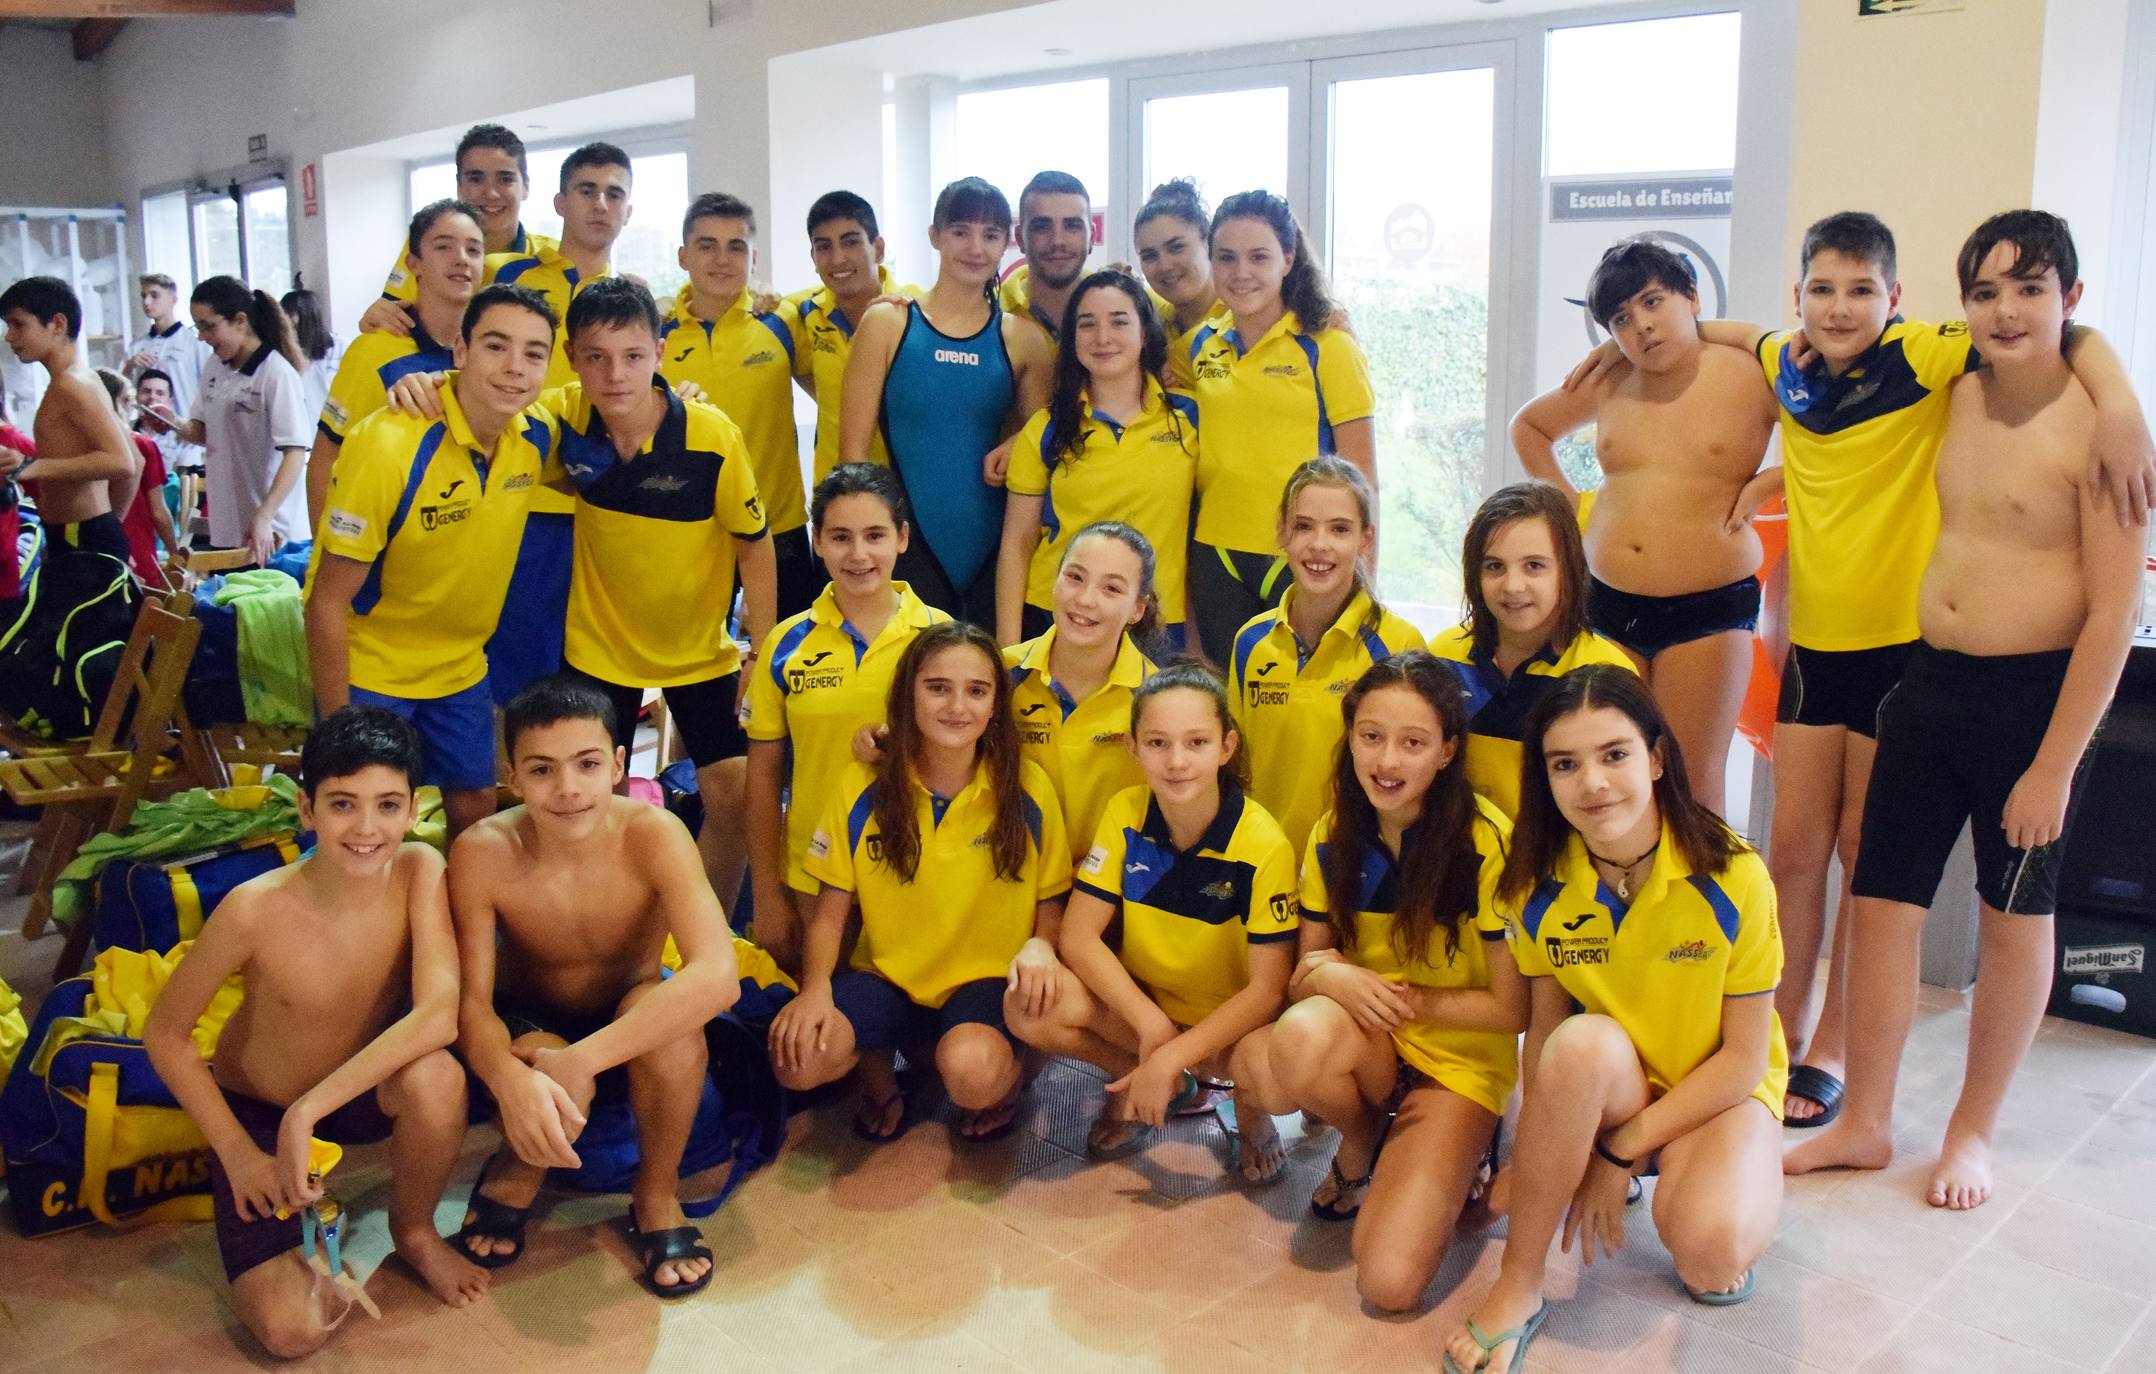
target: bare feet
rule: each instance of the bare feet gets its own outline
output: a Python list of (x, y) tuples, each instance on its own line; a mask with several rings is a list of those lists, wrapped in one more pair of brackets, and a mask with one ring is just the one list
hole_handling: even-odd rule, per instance
[(1783, 1156), (1784, 1174), (1796, 1175), (1827, 1168), (1883, 1169), (1891, 1162), (1893, 1153), (1891, 1137), (1885, 1130), (1872, 1130), (1845, 1116), (1785, 1152)]
[(1493, 1349), (1486, 1349), (1473, 1333), (1480, 1332), (1485, 1339), (1524, 1328), (1544, 1306), (1540, 1293), (1507, 1289), (1502, 1275), (1465, 1323), (1445, 1338), (1445, 1368), (1458, 1370), (1463, 1374), (1501, 1374), (1513, 1368), (1518, 1355), (1518, 1339), (1499, 1341)]
[(395, 1236), (395, 1253), (414, 1270), (434, 1296), (450, 1307), (463, 1307), (485, 1294), (490, 1286), (490, 1274), (449, 1244), (428, 1225)]
[[(632, 1199), (632, 1216), (637, 1230), (647, 1235), (691, 1225), (671, 1191), (648, 1202), (641, 1198)], [(705, 1256), (666, 1260), (651, 1271), (652, 1282), (660, 1289), (699, 1282), (712, 1270), (714, 1260)]]
[(1236, 1114), (1238, 1130), (1238, 1170), (1244, 1182), (1254, 1185), (1270, 1184), (1280, 1176), (1285, 1162), (1284, 1147), (1272, 1118), (1262, 1111), (1238, 1101)]
[(1950, 1124), (1939, 1162), (1931, 1173), (1925, 1197), (1932, 1206), (1955, 1210), (1967, 1210), (1979, 1206), (1989, 1198), (1993, 1187), (1990, 1144), (1984, 1136), (1960, 1129)]

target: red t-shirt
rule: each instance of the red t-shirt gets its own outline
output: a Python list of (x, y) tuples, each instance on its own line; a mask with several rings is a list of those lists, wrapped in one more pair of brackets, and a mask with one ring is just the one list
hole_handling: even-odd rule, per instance
[(156, 527), (152, 520), (150, 501), (163, 501), (167, 470), (160, 450), (151, 438), (141, 433), (131, 433), (130, 437), (144, 462), (133, 501), (123, 516), (123, 528), (128, 539), (130, 563), (138, 578), (148, 585), (161, 586), (164, 580), (158, 560)]
[[(10, 503), (4, 511), (0, 511), (0, 599), (13, 600), (20, 595), (20, 567), (18, 561), (20, 514), (15, 504)], [(0, 422), (0, 445), (17, 450), (27, 457), (35, 456), (36, 446), (32, 439), (10, 425)]]

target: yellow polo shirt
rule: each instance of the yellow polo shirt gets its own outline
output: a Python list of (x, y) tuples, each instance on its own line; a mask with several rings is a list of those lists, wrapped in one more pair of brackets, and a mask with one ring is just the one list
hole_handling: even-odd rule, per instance
[(450, 371), (454, 366), (452, 346), (435, 341), (417, 322), (409, 338), (382, 332), (362, 333), (345, 349), (328, 390), (317, 426), (323, 434), (341, 444), (356, 424), (386, 405), (388, 389), (408, 374)]
[(919, 629), (951, 618), (924, 603), (902, 582), (895, 583), (900, 605), (874, 641), (864, 640), (838, 610), (834, 590), (827, 585), (809, 609), (779, 622), (766, 637), (748, 684), (746, 733), (752, 742), (788, 742), (790, 800), (787, 816), (788, 886), (813, 895), (818, 884), (801, 865), (823, 811), (839, 789), (839, 776), (852, 762), (853, 736), (861, 725), (883, 723), (897, 662)]
[(1231, 551), (1271, 555), (1277, 551), (1278, 506), (1288, 478), (1304, 462), (1335, 450), (1334, 427), (1373, 416), (1375, 401), (1364, 356), (1353, 337), (1334, 327), (1309, 335), (1290, 310), (1257, 341), (1243, 341), (1228, 321), (1200, 327), (1188, 349), (1202, 433), (1197, 476), (1198, 510), (1195, 539)]
[(1237, 631), (1227, 679), (1231, 710), (1250, 759), (1253, 795), (1275, 815), (1292, 845), (1303, 846), (1318, 816), (1327, 809), (1336, 753), (1346, 731), (1341, 698), (1372, 664), (1426, 645), (1415, 626), (1377, 605), (1366, 592), (1357, 592), (1315, 646), (1301, 644), (1288, 618), (1301, 590), (1292, 586), (1277, 606), (1253, 618)]
[[(818, 484), (841, 462), (840, 431), (843, 396), (843, 378), (857, 322), (848, 319), (827, 288), (817, 288), (787, 297), (780, 312), (792, 333), (795, 376), (809, 378), (818, 410), (811, 486)], [(888, 265), (879, 265), (879, 294), (914, 294), (914, 288), (899, 286)], [(880, 431), (871, 435), (867, 461), (889, 467), (888, 453)]]
[(1148, 381), (1144, 409), (1124, 426), (1080, 402), (1086, 409), (1081, 450), (1075, 457), (1060, 453), (1060, 437), (1052, 434), (1047, 408), (1033, 414), (1013, 443), (1006, 488), (1014, 494), (1042, 496), (1041, 534), (1029, 566), (1026, 601), (1037, 608), (1052, 609), (1054, 582), (1071, 539), (1088, 524), (1115, 519), (1133, 526), (1153, 545), (1156, 563), (1155, 583), (1162, 621), (1173, 626), (1185, 620), (1185, 574), (1191, 500), (1199, 444), (1196, 405), (1189, 397)]
[[(544, 384), (549, 389), (565, 387), (577, 380), (567, 352), (567, 315), (570, 302), (587, 280), (552, 241), (533, 237), (529, 251), (491, 254), (486, 257), (484, 284), (513, 284), (533, 289), (545, 297), (555, 312), (557, 322), (553, 354)], [(573, 497), (550, 487), (542, 489), (534, 499), (532, 509), (541, 514), (567, 514), (574, 509)]]
[[(1523, 975), (1554, 978), (1584, 1010), (1616, 1019), (1631, 1039), (1656, 1095), (1665, 1094), (1720, 1048), (1724, 997), (1771, 996), (1778, 984), (1784, 958), (1774, 888), (1763, 859), (1747, 848), (1720, 875), (1693, 874), (1666, 827), (1649, 874), (1628, 905), (1602, 882), (1576, 833), (1570, 840), (1553, 875), (1541, 881), (1518, 913), (1507, 912), (1514, 956)], [(1767, 1073), (1751, 1094), (1781, 1119), (1788, 1073), (1788, 1048), (1776, 1017)]]
[(656, 431), (632, 460), (621, 460), (605, 424), (579, 384), (544, 394), (541, 403), (561, 421), (560, 463), (577, 489), (571, 582), (564, 634), (564, 661), (599, 679), (624, 685), (662, 687), (707, 681), (737, 671), (740, 656), (713, 592), (734, 585), (737, 539), (758, 539), (766, 533), (762, 508), (739, 428), (712, 406), (684, 402), (661, 381), (654, 382), (667, 410)]
[(307, 588), (324, 553), (372, 565), (348, 619), (349, 681), (355, 687), (404, 698), (436, 700), (481, 682), (487, 671), (485, 646), (501, 615), (526, 517), (557, 437), (553, 417), (536, 406), (511, 419), (489, 452), (481, 450), (458, 401), (454, 375), (440, 389), (444, 418), (435, 421), (383, 409), (356, 426), (343, 445), (316, 537)]
[(1934, 469), (1946, 428), (1950, 383), (1980, 363), (1964, 323), (1920, 324), (1894, 318), (1875, 345), (1837, 379), (1818, 364), (1800, 374), (1786, 359), (1787, 330), (1764, 337), (1757, 356), (1779, 400), (1789, 544), (1789, 613), (1791, 640), (1811, 650), (1846, 651), (1883, 647), (1919, 639), (1916, 596), (1941, 524)]
[(1195, 1026), (1248, 984), (1248, 945), (1295, 941), (1301, 918), (1294, 852), (1273, 818), (1223, 774), (1219, 813), (1191, 850), (1176, 850), (1164, 818), (1145, 785), (1128, 788), (1111, 799), (1073, 882), (1078, 889), (1119, 907), (1122, 926), (1118, 959), (1161, 1009), (1180, 1025)]
[(860, 764), (850, 764), (809, 843), (804, 868), (815, 881), (853, 894), (861, 914), (861, 930), (849, 966), (887, 979), (919, 1005), (940, 1008), (959, 987), (984, 979), (1002, 979), (1034, 928), (1037, 904), (1062, 896), (1070, 887), (1071, 859), (1056, 800), (1045, 775), (1032, 763), (1021, 763), (1019, 804), (1031, 840), (1025, 865), (1015, 880), (997, 877), (987, 841), (999, 802), (984, 766), (954, 798), (940, 798), (914, 782), (920, 851), (914, 881), (906, 881), (882, 861), (881, 830), (873, 815), (873, 772)]
[(1490, 657), (1476, 653), (1470, 628), (1458, 625), (1439, 634), (1427, 647), (1434, 656), (1452, 662), (1466, 690), (1470, 732), (1467, 744), (1467, 766), (1472, 785), (1510, 818), (1518, 813), (1525, 722), (1533, 707), (1554, 688), (1558, 679), (1577, 668), (1596, 663), (1612, 664), (1636, 672), (1636, 666), (1615, 643), (1591, 631), (1582, 631), (1561, 655), (1546, 651), (1522, 663), (1509, 677), (1498, 670)]
[(1067, 834), (1083, 838), (1093, 835), (1109, 799), (1144, 780), (1129, 742), (1133, 690), (1156, 670), (1149, 658), (1125, 634), (1107, 682), (1082, 701), (1073, 699), (1050, 675), (1050, 659), (1057, 631), (1052, 627), (1041, 636), (1002, 651), (1013, 685), (1011, 710), (1020, 732), (1023, 756), (1041, 766), (1060, 799)]
[(794, 336), (778, 313), (751, 314), (746, 290), (715, 322), (700, 321), (690, 309), (690, 288), (683, 287), (663, 322), (659, 338), (661, 373), (669, 383), (694, 382), (704, 390), (706, 400), (739, 427), (772, 534), (784, 534), (806, 525), (805, 497), (793, 415)]
[[(1495, 908), (1495, 887), (1504, 863), (1512, 823), (1486, 799), (1477, 797), (1471, 840), (1478, 859), (1475, 910), (1440, 914), (1441, 923), (1456, 917), (1457, 947), (1449, 951), (1443, 929), (1434, 930), (1418, 956), (1403, 960), (1392, 938), (1399, 897), (1396, 858), (1380, 845), (1369, 848), (1360, 861), (1361, 897), (1353, 924), (1354, 938), (1341, 952), (1354, 963), (1390, 980), (1433, 989), (1479, 990), (1491, 985), (1487, 950), (1506, 939), (1506, 924)], [(1519, 1070), (1518, 1036), (1508, 1032), (1463, 1029), (1429, 1022), (1408, 1022), (1392, 1033), (1400, 1060), (1446, 1088), (1501, 1116)], [(1302, 871), (1301, 902), (1304, 920), (1325, 923), (1331, 906), (1322, 869), (1332, 836), (1334, 813), (1328, 811), (1315, 825)]]

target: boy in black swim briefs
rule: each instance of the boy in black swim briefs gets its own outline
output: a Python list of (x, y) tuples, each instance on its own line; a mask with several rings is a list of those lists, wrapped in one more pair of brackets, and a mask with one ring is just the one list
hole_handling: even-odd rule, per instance
[(1624, 361), (1574, 387), (1559, 387), (1530, 402), (1513, 420), (1510, 437), (1528, 472), (1578, 499), (1556, 461), (1554, 442), (1591, 424), (1596, 427), (1596, 453), (1605, 480), (1586, 509), (1585, 543), (1589, 569), (1588, 624), (1626, 649), (1649, 683), (1675, 734), (1693, 794), (1717, 814), (1723, 810), (1727, 758), (1752, 663), (1751, 632), (1759, 613), (1762, 546), (1750, 518), (1781, 490), (1779, 467), (1760, 468), (1775, 412), (1747, 360), (1729, 350), (1702, 347), (1696, 279), (1688, 261), (1657, 242), (1633, 238), (1607, 251), (1588, 284), (1588, 306), (1597, 323), (1608, 330)]

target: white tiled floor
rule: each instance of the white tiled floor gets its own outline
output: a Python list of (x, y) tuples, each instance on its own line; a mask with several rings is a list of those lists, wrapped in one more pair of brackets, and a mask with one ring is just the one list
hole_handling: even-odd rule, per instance
[[(1159, 1371), (1208, 1374), (1233, 1367), (1379, 1374), (1436, 1369), (1438, 1342), (1495, 1272), (1496, 1237), (1457, 1244), (1416, 1317), (1377, 1318), (1356, 1300), (1345, 1229), (1316, 1220), (1303, 1206), (1332, 1146), (1330, 1133), (1293, 1141), (1289, 1173), (1271, 1189), (1250, 1192), (1227, 1180), (1225, 1136), (1210, 1117), (1178, 1124), (1144, 1157), (1094, 1167), (1075, 1153), (1101, 1090), (1097, 1076), (1059, 1063), (1037, 1083), (1025, 1131), (987, 1150), (960, 1147), (940, 1119), (877, 1151), (849, 1134), (844, 1101), (794, 1120), (786, 1153), (703, 1225), (720, 1267), (706, 1294), (664, 1307), (635, 1285), (616, 1198), (564, 1197), (487, 1301), (461, 1313), (437, 1306), (393, 1263), (368, 1281), (384, 1320), (355, 1316), (314, 1364), (330, 1369), (589, 1370)], [(1951, 1374), (2048, 1369), (2156, 1373), (2156, 1042), (2048, 1021), (2007, 1111), (1997, 1197), (1974, 1213), (1946, 1214), (1921, 1202), (1927, 1158), (1959, 1080), (1964, 999), (1927, 989), (1904, 1076), (1902, 1159), (1883, 1173), (1796, 1178), (1752, 1303), (1710, 1310), (1685, 1299), (1641, 1207), (1619, 1260), (1583, 1270), (1562, 1256), (1551, 1272), (1558, 1308), (1530, 1366), (1551, 1373), (1831, 1369)], [(208, 1226), (153, 1226), (23, 1241), (0, 1222), (0, 1370), (206, 1370), (268, 1364), (236, 1341)], [(338, 1178), (355, 1215), (354, 1267), (371, 1273), (387, 1250), (385, 1152), (358, 1150)], [(34, 999), (58, 942), (26, 946), (13, 932), (17, 901), (0, 908), (0, 976)], [(475, 1129), (440, 1221), (448, 1231), (494, 1132)]]

